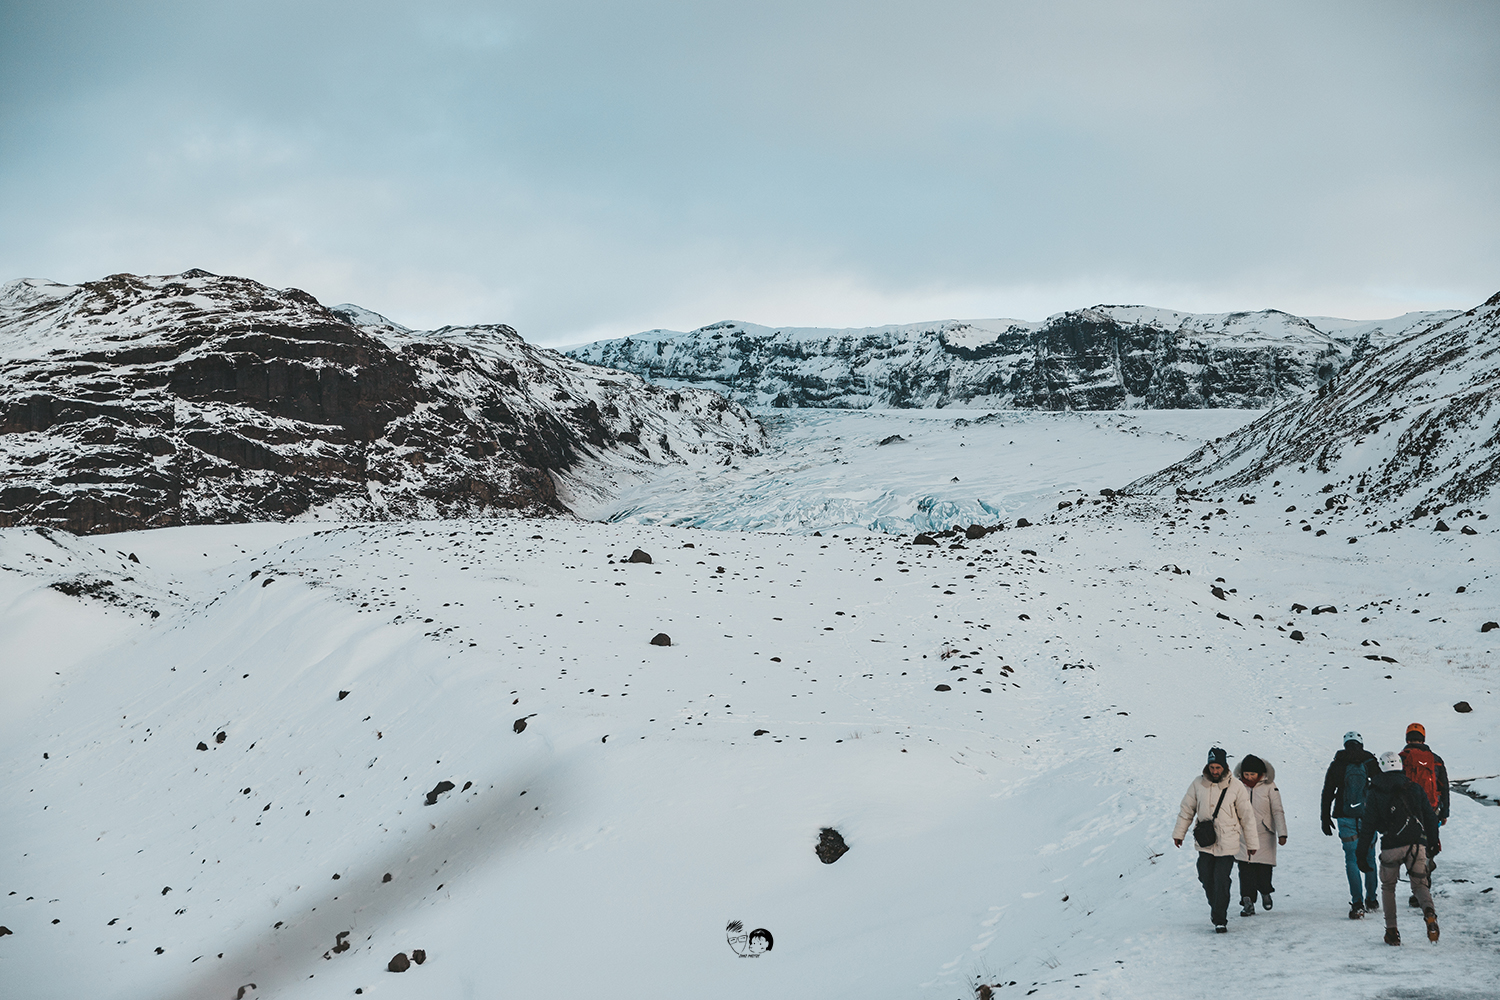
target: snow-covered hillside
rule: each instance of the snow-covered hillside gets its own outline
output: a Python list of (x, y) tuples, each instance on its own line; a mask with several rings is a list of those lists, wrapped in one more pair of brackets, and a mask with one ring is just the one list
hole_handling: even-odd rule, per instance
[(310, 518), (420, 518), (493, 515), (507, 510), (565, 511), (569, 479), (590, 482), (666, 465), (705, 467), (755, 453), (763, 443), (762, 429), (746, 411), (709, 392), (652, 387), (632, 375), (609, 373), (527, 344), (509, 327), (497, 325), (414, 332), (352, 305), (328, 310), (304, 291), (272, 289), (251, 280), (192, 271), (173, 276), (118, 275), (76, 286), (24, 279), (0, 287), (0, 525), (41, 524), (89, 533), (181, 524)]
[(1351, 532), (1400, 526), (1399, 521), (1417, 521), (1452, 507), (1474, 506), (1490, 498), (1500, 480), (1500, 297), (1499, 293), (1485, 303), (1386, 348), (1353, 366), (1326, 395), (1278, 408), (1221, 441), (1211, 441), (1180, 462), (1135, 483), (1130, 488), (1154, 492), (1172, 488), (1236, 491), (1263, 488), (1266, 482), (1281, 479), (1325, 487), (1323, 507), (1344, 515)]
[[(0, 984), (21, 998), (497, 997), (596, 994), (624, 997), (832, 998), (1021, 996), (1180, 999), (1205, 996), (1204, 970), (1251, 967), (1282, 997), (1492, 996), (1500, 946), (1500, 809), (1456, 794), (1435, 882), (1442, 941), (1428, 945), (1403, 907), (1406, 947), (1382, 945), (1378, 918), (1348, 921), (1341, 847), (1317, 829), (1321, 775), (1346, 729), (1361, 729), (1373, 751), (1397, 747), (1407, 722), (1421, 721), (1455, 779), (1500, 775), (1495, 666), (1500, 554), (1484, 506), (1459, 522), (1476, 531), (1363, 534), (1357, 542), (1302, 529), (1282, 508), (1321, 505), (1316, 487), (1286, 480), (1245, 504), (1230, 491), (1124, 497), (1046, 489), (1085, 434), (1032, 432), (1007, 451), (948, 418), (912, 430), (924, 453), (903, 489), (932, 492), (986, 464), (1008, 465), (1030, 526), (934, 545), (850, 530), (794, 535), (556, 519), (187, 527), (86, 538), (19, 528), (0, 529), (0, 798)], [(1212, 744), (1270, 759), (1284, 794), (1292, 835), (1278, 857), (1276, 907), (1213, 935), (1190, 852), (1169, 842), (1178, 801)], [(1165, 437), (1103, 425), (1111, 476), (1151, 464)], [(828, 865), (814, 851), (827, 828), (850, 848)], [(740, 935), (764, 927), (775, 946), (751, 959)], [(386, 963), (417, 948), (427, 960), (395, 974)]]
[(754, 407), (971, 407), (1073, 410), (1230, 407), (1260, 408), (1305, 395), (1346, 363), (1454, 313), (1412, 313), (1387, 321), (1310, 320), (1274, 310), (1220, 314), (1192, 314), (1148, 306), (1100, 306), (1058, 314), (1041, 323), (1015, 320), (958, 320), (858, 329), (776, 328), (725, 321), (684, 333), (661, 330), (579, 346), (568, 353), (593, 364), (633, 372), (660, 384), (706, 386)]

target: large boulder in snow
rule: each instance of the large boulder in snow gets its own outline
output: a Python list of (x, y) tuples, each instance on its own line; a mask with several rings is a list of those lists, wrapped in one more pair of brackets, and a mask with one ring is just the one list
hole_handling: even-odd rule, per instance
[(721, 464), (762, 447), (763, 431), (748, 413), (711, 392), (654, 388), (631, 376), (610, 374), (526, 343), (508, 326), (486, 326), (413, 332), (356, 306), (325, 307), (307, 293), (194, 270), (173, 276), (117, 275), (75, 286), (28, 279), (0, 286), (0, 525), (41, 524), (84, 534), (174, 525), (325, 516), (342, 519), (427, 518), (566, 511), (569, 489), (603, 467), (647, 467), (668, 463)]

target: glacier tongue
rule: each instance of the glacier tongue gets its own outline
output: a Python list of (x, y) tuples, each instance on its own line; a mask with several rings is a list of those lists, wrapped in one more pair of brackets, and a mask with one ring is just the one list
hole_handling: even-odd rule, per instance
[(773, 445), (760, 456), (739, 457), (733, 466), (703, 469), (669, 467), (592, 502), (570, 494), (570, 506), (582, 517), (616, 522), (803, 533), (853, 528), (896, 534), (1013, 520), (1043, 503), (1054, 504), (1059, 490), (1115, 487), (1177, 460), (1209, 438), (1226, 435), (1258, 416), (1258, 411), (1236, 410), (1063, 413), (1006, 411), (957, 420), (951, 411), (802, 409), (761, 414)]

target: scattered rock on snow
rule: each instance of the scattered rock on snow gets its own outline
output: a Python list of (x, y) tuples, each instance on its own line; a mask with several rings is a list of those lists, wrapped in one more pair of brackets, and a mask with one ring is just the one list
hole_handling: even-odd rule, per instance
[(1500, 622), (1488, 621), (1483, 624), (1481, 628), (1483, 634), (1495, 629), (1500, 628)]
[(1472, 706), (1466, 701), (1460, 701), (1452, 705), (1455, 711), (1462, 714), (1472, 712)]
[(768, 734), (770, 732), (764, 729), (758, 729), (754, 731), (753, 735), (757, 737)]
[(1436, 522), (1433, 531), (1446, 532), (1450, 530), (1449, 526), (1443, 521), (1440, 519)]
[(931, 534), (923, 532), (918, 534), (913, 538), (912, 545), (931, 545), (936, 546), (938, 543)]
[(819, 859), (825, 864), (832, 864), (848, 852), (849, 848), (839, 832), (832, 828), (823, 828), (820, 832), (820, 836), (815, 851)]
[(638, 548), (633, 550), (630, 556), (626, 561), (630, 563), (642, 563), (649, 564), (653, 563), (652, 556)]
[(1016, 526), (1018, 528), (1031, 526), (1031, 522), (1025, 518), (1019, 518), (1016, 522)]
[(524, 732), (527, 726), (527, 717), (517, 718), (513, 724), (513, 731), (518, 734)]
[(411, 963), (407, 955), (404, 953), (397, 953), (390, 961), (387, 968), (389, 972), (402, 973), (406, 971), (410, 968)]
[(200, 751), (206, 751), (209, 749), (206, 743), (201, 741), (197, 744), (196, 749)]
[(452, 781), (442, 780), (436, 784), (434, 788), (427, 793), (425, 804), (430, 806), (436, 804), (438, 795), (450, 791), (456, 787)]
[(940, 692), (951, 691), (951, 686), (947, 684), (943, 683), (939, 683), (934, 690)]
[(413, 949), (411, 955), (412, 961), (419, 965), (425, 963), (427, 956), (425, 949)]
[(1299, 630), (1292, 630), (1289, 635), (1290, 638), (1295, 641), (1303, 641), (1305, 638), (1304, 634)]
[(337, 700), (341, 701), (345, 699), (351, 692), (347, 690), (340, 690), (338, 693)]
[(900, 434), (893, 434), (879, 441), (877, 445), (882, 446), (898, 443), (902, 443), (906, 440)]
[(650, 644), (658, 646), (672, 646), (672, 641), (669, 635), (665, 633), (658, 633), (650, 640)]

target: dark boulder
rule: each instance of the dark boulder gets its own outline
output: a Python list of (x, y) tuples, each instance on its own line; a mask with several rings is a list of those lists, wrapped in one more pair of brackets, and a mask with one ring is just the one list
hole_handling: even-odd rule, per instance
[(849, 848), (839, 832), (832, 828), (823, 828), (820, 832), (819, 840), (815, 850), (819, 860), (826, 864), (832, 864), (848, 852)]

